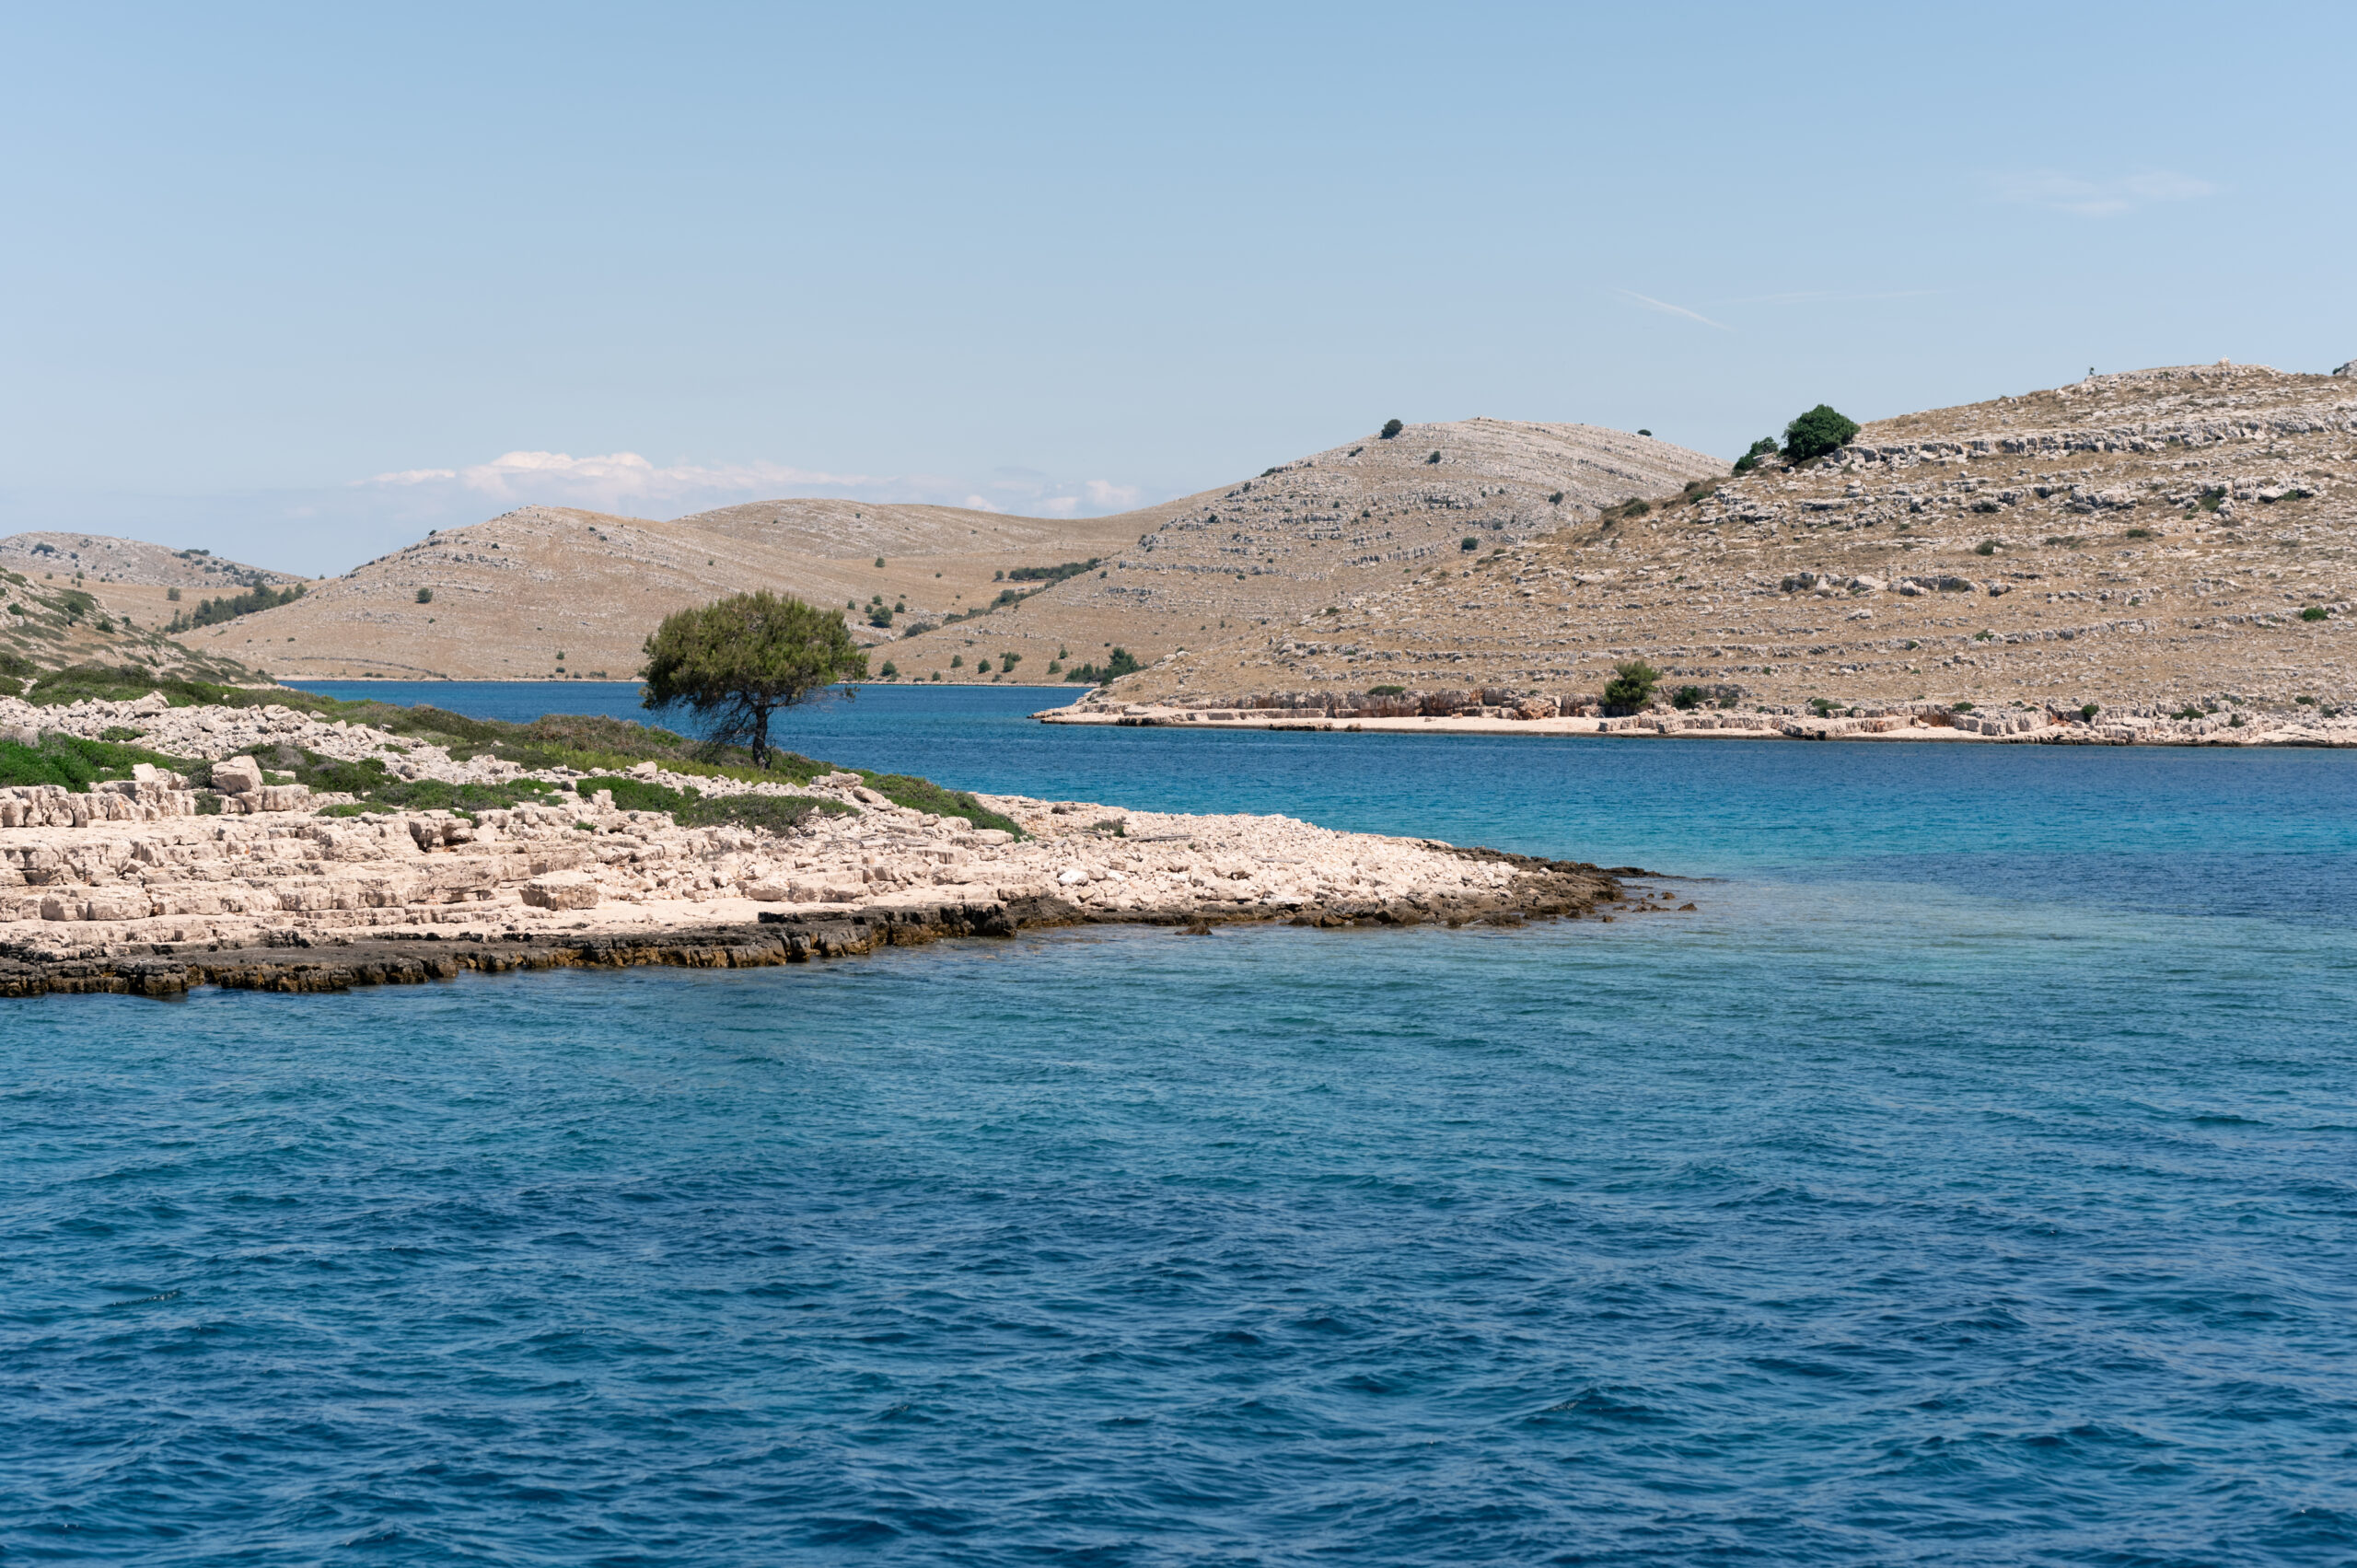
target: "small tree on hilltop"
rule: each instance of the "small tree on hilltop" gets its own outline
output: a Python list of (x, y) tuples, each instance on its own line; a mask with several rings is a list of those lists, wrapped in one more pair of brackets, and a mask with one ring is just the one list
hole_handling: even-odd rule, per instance
[(1822, 402), (1792, 421), (1786, 427), (1784, 455), (1789, 462), (1799, 464), (1838, 449), (1859, 433), (1860, 425)]
[(1632, 709), (1643, 707), (1649, 699), (1661, 678), (1661, 673), (1643, 660), (1638, 659), (1616, 664), (1614, 678), (1606, 685), (1603, 695), (1605, 703), (1610, 706)]
[(1382, 427), (1379, 433), (1379, 438), (1387, 440), (1396, 437), (1404, 428), (1403, 423), (1396, 417), (1387, 421)]
[(808, 699), (829, 685), (866, 676), (867, 661), (852, 639), (843, 615), (764, 590), (669, 614), (644, 644), (643, 706), (651, 710), (682, 704), (703, 721), (711, 739), (749, 745), (756, 766), (767, 765), (770, 719), (777, 710)]

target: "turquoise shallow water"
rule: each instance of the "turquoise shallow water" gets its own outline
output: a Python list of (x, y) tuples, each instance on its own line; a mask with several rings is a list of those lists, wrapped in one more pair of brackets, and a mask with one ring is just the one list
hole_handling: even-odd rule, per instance
[[(1037, 695), (882, 691), (807, 718), (801, 749), (986, 787), (1157, 806), (1248, 808), (1623, 862), (1693, 877), (1694, 914), (1492, 931), (1063, 932), (760, 974), (559, 973), (325, 997), (63, 998), (11, 1006), (0, 1062), (0, 1546), (11, 1562), (605, 1563), (1527, 1562), (2331, 1563), (2357, 1561), (2356, 769), (2333, 755), (1243, 736), (1043, 728), (1015, 718)], [(516, 703), (517, 691), (435, 686), (444, 704)]]

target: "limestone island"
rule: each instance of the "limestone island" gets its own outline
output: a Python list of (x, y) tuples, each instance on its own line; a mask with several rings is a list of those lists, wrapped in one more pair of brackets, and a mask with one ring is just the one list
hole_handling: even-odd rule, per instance
[(60, 782), (0, 786), (0, 996), (100, 992), (168, 997), (202, 984), (297, 992), (554, 966), (754, 967), (864, 953), (880, 947), (1086, 923), (1146, 923), (1207, 932), (1214, 923), (1453, 924), (1655, 908), (1601, 868), (1411, 839), (1329, 830), (1279, 816), (1183, 816), (1012, 796), (954, 795), (923, 780), (810, 765), (790, 783), (696, 761), (679, 737), (616, 721), (551, 718), (518, 726), (378, 703), (340, 704), (283, 690), (238, 691), (237, 703), (173, 704), (164, 694), (46, 706), (0, 698), (0, 743), (17, 774), (48, 766)]

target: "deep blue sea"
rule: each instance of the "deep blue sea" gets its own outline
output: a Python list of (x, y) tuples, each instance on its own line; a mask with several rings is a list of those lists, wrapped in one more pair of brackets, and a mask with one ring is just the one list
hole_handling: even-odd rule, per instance
[[(777, 971), (558, 972), (317, 997), (52, 998), (0, 1012), (0, 1562), (683, 1564), (1643, 1563), (2337, 1564), (2357, 1557), (2357, 757), (2331, 753), (1240, 734), (1038, 726), (1039, 689), (878, 688), (792, 718), (786, 746), (975, 787), (1159, 807), (1249, 809), (1651, 868), (1696, 912), (1504, 930), (1052, 932)], [(365, 684), (368, 692), (505, 716), (635, 709), (632, 687)]]

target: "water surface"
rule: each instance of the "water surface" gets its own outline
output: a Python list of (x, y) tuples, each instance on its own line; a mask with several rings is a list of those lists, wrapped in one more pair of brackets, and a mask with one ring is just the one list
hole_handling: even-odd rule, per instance
[(563, 973), (319, 997), (59, 998), (9, 1006), (0, 1052), (0, 1550), (23, 1562), (660, 1563), (2311, 1563), (2357, 1561), (2357, 1106), (2348, 1021), (2357, 1014), (2357, 773), (2332, 754), (1190, 734), (1028, 725), (1036, 691), (888, 690), (797, 718), (801, 750), (981, 787), (1155, 807), (1256, 809), (1678, 871), (1694, 913), (1493, 930), (1054, 933), (762, 973)]

